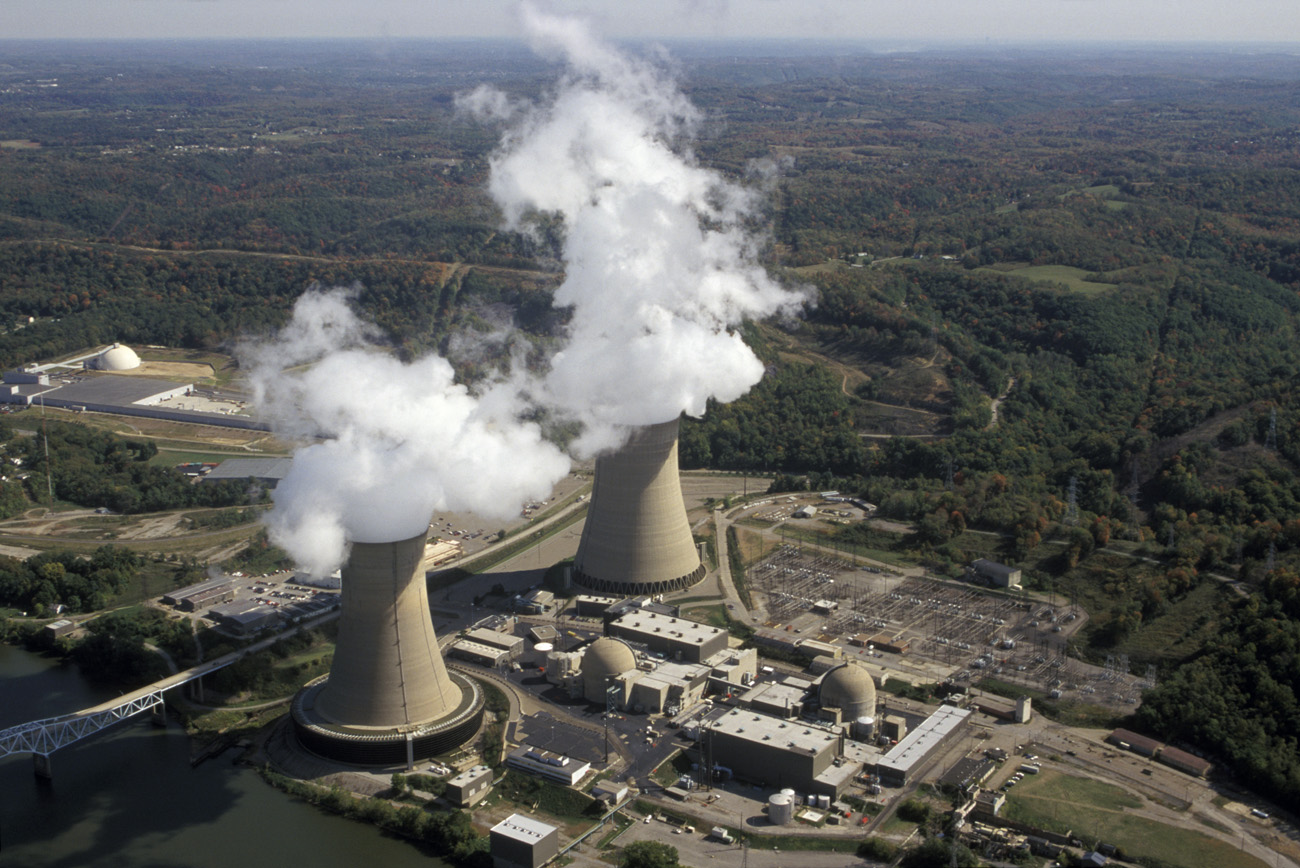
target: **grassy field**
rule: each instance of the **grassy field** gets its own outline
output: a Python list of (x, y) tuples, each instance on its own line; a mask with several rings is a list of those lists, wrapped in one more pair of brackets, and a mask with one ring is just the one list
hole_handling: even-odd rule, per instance
[(1087, 845), (1100, 841), (1120, 846), (1130, 858), (1155, 857), (1170, 864), (1194, 868), (1211, 865), (1221, 868), (1262, 868), (1263, 863), (1229, 844), (1201, 833), (1163, 824), (1137, 815), (1127, 810), (1143, 807), (1143, 800), (1118, 786), (1046, 770), (1039, 775), (1027, 777), (1009, 793), (1005, 814), (1008, 818), (1060, 833), (1071, 831)]
[(1062, 284), (1072, 291), (1088, 295), (1098, 295), (1118, 288), (1115, 284), (1096, 282), (1086, 279), (1091, 272), (1085, 269), (1060, 265), (1045, 265), (1039, 266), (1025, 265), (1009, 269), (1005, 268), (976, 269), (981, 271), (990, 270), (1025, 278), (1037, 282), (1046, 282)]

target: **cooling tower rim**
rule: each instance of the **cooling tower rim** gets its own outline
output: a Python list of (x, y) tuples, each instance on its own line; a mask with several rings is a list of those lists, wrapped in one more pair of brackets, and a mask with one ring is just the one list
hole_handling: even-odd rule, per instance
[(669, 593), (689, 588), (703, 579), (707, 571), (705, 565), (701, 564), (690, 573), (671, 580), (661, 581), (645, 580), (612, 581), (588, 575), (575, 566), (572, 575), (574, 583), (590, 590), (615, 593), (623, 596), (650, 595)]
[(313, 680), (298, 691), (291, 705), (291, 714), (295, 724), (325, 739), (343, 742), (405, 742), (408, 733), (417, 739), (454, 729), (482, 712), (485, 702), (483, 690), (475, 679), (450, 669), (447, 674), (462, 690), (462, 702), (451, 714), (430, 722), (408, 726), (372, 727), (347, 726), (321, 720), (313, 713), (312, 704), (329, 679), (328, 674)]

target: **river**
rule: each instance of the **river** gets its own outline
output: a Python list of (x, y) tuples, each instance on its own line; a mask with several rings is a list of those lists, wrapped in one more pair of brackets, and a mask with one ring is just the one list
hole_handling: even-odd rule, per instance
[[(0, 867), (47, 868), (190, 868), (212, 868), (302, 865), (320, 868), (371, 865), (387, 868), (442, 868), (446, 864), (407, 842), (388, 837), (371, 827), (333, 816), (290, 798), (263, 783), (255, 771), (232, 764), (236, 749), (191, 769), (188, 739), (174, 721), (165, 728), (154, 727), (145, 714), (88, 740), (57, 751), (52, 757), (53, 782), (36, 779), (30, 754), (13, 755), (0, 760)], [(118, 694), (87, 683), (76, 669), (17, 648), (0, 645), (0, 728), (85, 708)]]

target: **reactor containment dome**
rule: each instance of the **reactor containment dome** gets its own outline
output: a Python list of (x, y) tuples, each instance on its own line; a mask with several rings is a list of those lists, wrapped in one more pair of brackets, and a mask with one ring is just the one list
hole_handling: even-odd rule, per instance
[(848, 662), (828, 672), (824, 677), (819, 690), (819, 702), (822, 707), (840, 709), (842, 718), (849, 721), (875, 716), (876, 702), (876, 689), (872, 677), (865, 668), (854, 662)]
[(689, 525), (680, 486), (678, 466), (678, 420), (639, 428), (620, 449), (597, 458), (591, 501), (575, 561), (573, 579), (579, 585), (603, 593), (627, 595), (656, 594), (680, 590), (696, 584), (705, 574)]
[(606, 700), (606, 691), (612, 679), (624, 673), (637, 669), (635, 655), (630, 646), (618, 639), (609, 637), (602, 637), (593, 642), (585, 651), (581, 661), (584, 697), (587, 701), (604, 704)]

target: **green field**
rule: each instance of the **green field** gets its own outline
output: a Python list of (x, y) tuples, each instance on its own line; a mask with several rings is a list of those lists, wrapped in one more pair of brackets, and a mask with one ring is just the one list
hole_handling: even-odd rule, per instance
[(1157, 858), (1169, 864), (1194, 868), (1211, 865), (1221, 868), (1262, 868), (1263, 863), (1229, 844), (1201, 833), (1171, 826), (1130, 813), (1127, 809), (1141, 808), (1145, 803), (1141, 798), (1117, 786), (1047, 770), (1036, 776), (1029, 776), (1009, 792), (1004, 814), (1007, 818), (1059, 833), (1070, 832), (1089, 846), (1101, 841), (1122, 847), (1130, 859), (1145, 857)]
[(976, 270), (981, 271), (989, 270), (1020, 277), (1036, 282), (1045, 282), (1065, 285), (1069, 290), (1091, 296), (1096, 296), (1117, 289), (1117, 284), (1090, 281), (1087, 276), (1092, 273), (1085, 269), (1062, 265), (1025, 265), (1009, 269), (1005, 268), (982, 268)]

